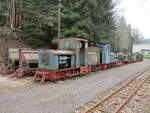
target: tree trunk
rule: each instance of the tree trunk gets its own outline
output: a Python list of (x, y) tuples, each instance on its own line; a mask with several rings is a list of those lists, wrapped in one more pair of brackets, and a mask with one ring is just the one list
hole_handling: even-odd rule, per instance
[(24, 1), (20, 0), (11, 0), (10, 3), (9, 11), (8, 18), (8, 23), (11, 29), (11, 30), (15, 31), (19, 31), (21, 26), (22, 14), (22, 2)]

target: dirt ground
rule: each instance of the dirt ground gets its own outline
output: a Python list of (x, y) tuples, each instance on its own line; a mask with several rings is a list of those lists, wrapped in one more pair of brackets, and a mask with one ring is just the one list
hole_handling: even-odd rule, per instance
[(25, 81), (24, 79), (19, 80), (15, 80), (5, 77), (0, 77), (0, 113), (69, 113), (74, 110), (78, 107), (88, 102), (93, 99), (97, 96), (111, 88), (119, 84), (124, 81), (130, 77), (135, 73), (145, 67), (150, 66), (150, 60), (145, 60), (142, 62), (140, 62), (123, 66), (116, 68), (111, 69), (100, 72), (92, 73), (88, 75), (74, 78), (63, 81), (61, 80), (56, 83), (49, 82), (42, 86), (29, 80)]
[[(10, 90), (17, 89), (15, 88), (20, 88), (21, 86), (25, 86), (26, 84), (26, 82), (21, 80), (16, 80), (6, 77), (0, 77), (0, 94), (2, 92), (6, 92)], [(0, 74), (0, 76), (1, 76), (1, 75)]]

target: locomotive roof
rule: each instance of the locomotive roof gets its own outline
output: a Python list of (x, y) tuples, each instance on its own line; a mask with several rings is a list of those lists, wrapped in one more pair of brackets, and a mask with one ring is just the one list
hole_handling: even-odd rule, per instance
[(60, 55), (74, 55), (76, 53), (74, 51), (64, 50), (47, 50), (48, 52), (52, 52), (53, 54)]

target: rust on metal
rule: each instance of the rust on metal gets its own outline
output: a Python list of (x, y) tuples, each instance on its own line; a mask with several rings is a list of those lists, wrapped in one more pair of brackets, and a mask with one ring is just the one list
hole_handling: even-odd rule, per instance
[(113, 113), (119, 113), (123, 108), (132, 98), (136, 93), (142, 86), (146, 81), (149, 77), (149, 76), (146, 78), (145, 78), (138, 88), (136, 88), (134, 92), (127, 98), (125, 102), (120, 105), (120, 107)]

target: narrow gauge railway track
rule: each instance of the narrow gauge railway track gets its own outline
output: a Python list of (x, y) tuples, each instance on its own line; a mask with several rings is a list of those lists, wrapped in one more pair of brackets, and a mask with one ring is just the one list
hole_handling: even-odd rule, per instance
[(149, 77), (149, 75), (145, 72), (148, 72), (150, 69), (150, 67), (144, 69), (143, 70), (138, 72), (133, 75), (133, 78), (116, 90), (109, 95), (107, 96), (106, 97), (95, 104), (94, 105), (83, 112), (80, 113), (120, 113), (123, 109), (124, 107), (132, 98), (142, 86)]

